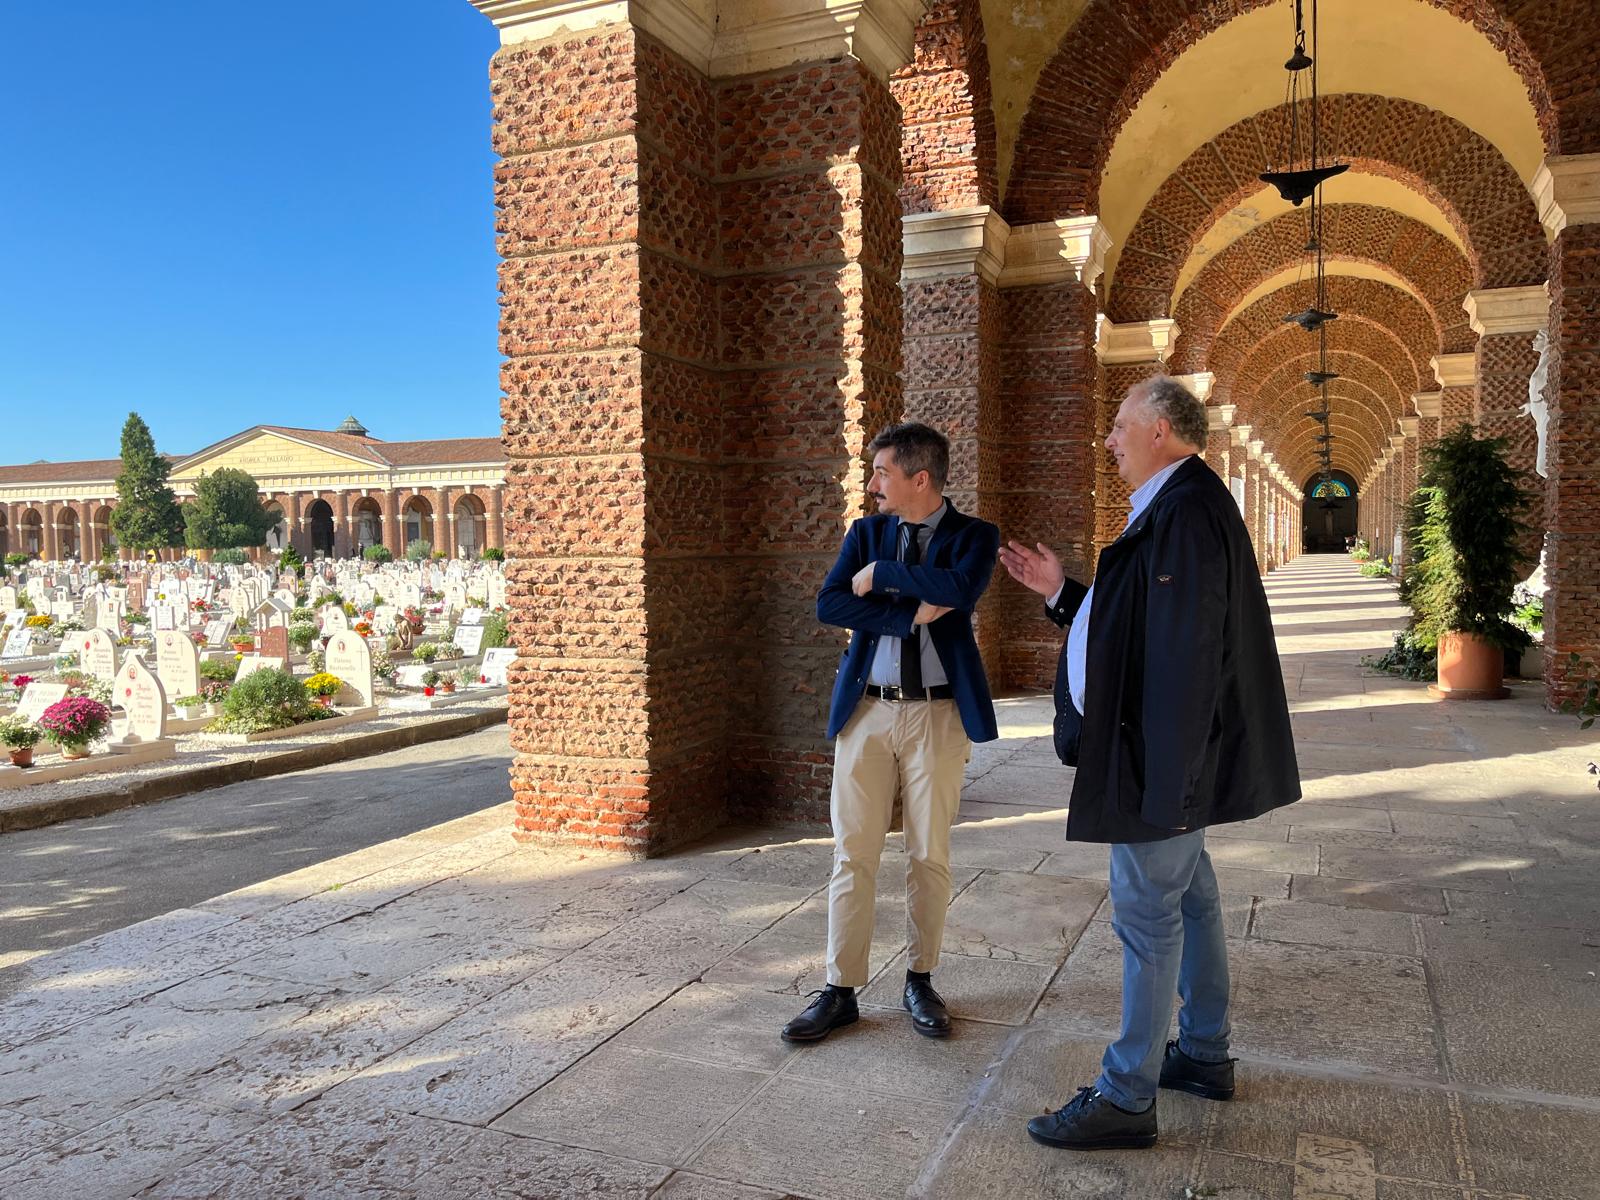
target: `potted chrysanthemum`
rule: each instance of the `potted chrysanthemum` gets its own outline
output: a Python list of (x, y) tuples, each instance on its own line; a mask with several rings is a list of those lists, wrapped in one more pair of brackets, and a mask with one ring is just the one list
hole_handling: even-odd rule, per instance
[(20, 715), (13, 714), (0, 719), (0, 744), (7, 748), (12, 766), (27, 768), (32, 765), (33, 748), (43, 735), (38, 726)]
[(110, 726), (111, 716), (109, 708), (98, 700), (85, 696), (71, 696), (45, 708), (37, 723), (46, 738), (60, 748), (63, 758), (74, 759), (88, 757), (90, 744), (103, 736)]

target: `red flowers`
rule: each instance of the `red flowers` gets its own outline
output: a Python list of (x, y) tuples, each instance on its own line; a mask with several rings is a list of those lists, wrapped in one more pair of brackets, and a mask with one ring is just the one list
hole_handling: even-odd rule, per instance
[(89, 697), (69, 697), (51, 705), (44, 710), (37, 723), (50, 739), (59, 744), (84, 745), (101, 735), (110, 724), (110, 711), (105, 705)]
[(24, 674), (19, 674), (10, 680), (11, 685), (17, 688), (19, 691), (24, 689), (33, 681), (32, 677)]

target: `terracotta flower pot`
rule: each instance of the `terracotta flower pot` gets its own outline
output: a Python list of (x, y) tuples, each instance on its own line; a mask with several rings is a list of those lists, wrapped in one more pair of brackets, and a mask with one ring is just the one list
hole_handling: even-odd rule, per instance
[(33, 747), (14, 748), (9, 750), (10, 763), (15, 767), (24, 768), (33, 766)]
[(1505, 658), (1502, 648), (1474, 634), (1451, 632), (1441, 636), (1438, 648), (1437, 684), (1429, 687), (1430, 694), (1446, 699), (1461, 700), (1491, 700), (1507, 698), (1511, 692), (1503, 686)]

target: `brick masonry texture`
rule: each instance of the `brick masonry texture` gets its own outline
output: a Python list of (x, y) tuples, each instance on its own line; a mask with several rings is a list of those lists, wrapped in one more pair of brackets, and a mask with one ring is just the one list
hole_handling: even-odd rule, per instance
[(903, 112), (904, 176), (899, 197), (906, 213), (923, 213), (983, 205), (998, 206), (995, 131), (987, 52), (980, 7), (976, 0), (945, 0), (932, 6), (917, 28), (913, 61), (894, 75), (890, 87)]
[(502, 307), (503, 387), (509, 485), (505, 511), (517, 662), (511, 711), (517, 827), (527, 835), (645, 853), (694, 837), (733, 816), (825, 818), (831, 751), (820, 735), (841, 637), (815, 622), (814, 594), (837, 549), (845, 515), (863, 511), (865, 441), (900, 411), (899, 111), (889, 90), (850, 59), (713, 84), (650, 38), (620, 26), (556, 43), (505, 47), (492, 63)]

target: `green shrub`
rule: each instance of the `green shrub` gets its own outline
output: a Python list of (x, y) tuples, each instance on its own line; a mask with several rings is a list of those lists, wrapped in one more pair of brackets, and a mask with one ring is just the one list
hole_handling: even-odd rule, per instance
[(207, 658), (201, 660), (198, 666), (199, 675), (204, 679), (227, 683), (231, 683), (236, 678), (239, 662), (234, 658)]
[(1397, 633), (1392, 648), (1381, 656), (1362, 658), (1363, 665), (1410, 680), (1431, 680), (1437, 676), (1437, 664), (1436, 647), (1424, 647), (1410, 630)]
[(33, 556), (27, 553), (19, 552), (12, 552), (5, 555), (5, 562), (8, 567), (20, 567), (25, 566), (31, 560)]
[(308, 719), (312, 704), (305, 685), (286, 670), (266, 668), (254, 672), (231, 687), (223, 702), (222, 714), (212, 727), (222, 732), (249, 733), (289, 727)]
[(1390, 576), (1391, 571), (1388, 565), (1382, 560), (1363, 561), (1357, 572), (1362, 576), (1371, 578)]
[(219, 565), (243, 565), (249, 561), (249, 556), (243, 549), (233, 548), (225, 548), (215, 551), (212, 558), (213, 563)]
[(483, 561), (505, 562), (505, 554), (503, 549), (494, 547), (483, 550), (480, 557)]
[(483, 623), (484, 633), (480, 648), (485, 650), (509, 646), (509, 637), (507, 615), (502, 609), (486, 617)]
[(303, 558), (293, 546), (287, 546), (280, 554), (277, 565), (279, 570), (297, 570), (305, 565)]
[(366, 548), (363, 554), (364, 559), (369, 562), (382, 564), (393, 561), (393, 554), (386, 546), (374, 545)]
[(408, 562), (419, 562), (427, 560), (432, 552), (432, 543), (425, 539), (419, 538), (410, 541), (405, 548), (405, 557)]
[(289, 643), (297, 652), (305, 653), (318, 636), (318, 631), (315, 621), (293, 621), (288, 627), (287, 634)]

